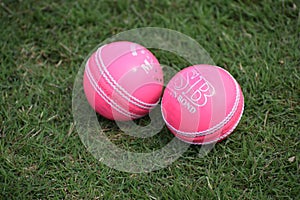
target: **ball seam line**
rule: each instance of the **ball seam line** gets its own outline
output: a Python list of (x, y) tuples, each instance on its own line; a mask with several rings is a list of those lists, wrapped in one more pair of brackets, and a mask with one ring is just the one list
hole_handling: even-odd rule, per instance
[(128, 113), (124, 113), (124, 111), (121, 111), (119, 106), (114, 104), (110, 102), (110, 99), (106, 96), (104, 91), (99, 87), (97, 85), (92, 76), (89, 68), (87, 66), (86, 70), (87, 68), (87, 76), (90, 82), (97, 93), (100, 97), (114, 109), (116, 110), (120, 113), (128, 117), (130, 117), (130, 114)]
[(199, 145), (205, 145), (217, 142), (229, 136), (237, 126), (239, 123), (242, 117), (242, 116), (244, 109), (244, 104), (243, 102), (242, 110), (237, 121), (232, 128), (225, 133), (225, 134), (218, 138), (211, 141), (206, 142), (202, 143), (203, 142), (196, 143), (195, 141), (195, 143), (187, 141), (186, 141), (182, 139), (181, 140), (190, 144)]
[[(105, 79), (113, 88), (116, 91), (124, 98), (128, 101), (137, 106), (144, 109), (151, 109), (151, 108), (156, 106), (159, 102), (158, 100), (155, 104), (151, 104), (143, 102), (130, 94), (119, 84), (116, 81), (111, 75), (107, 69), (103, 61), (101, 56), (102, 48), (106, 46), (107, 45), (104, 45), (97, 50), (95, 59), (96, 63), (97, 66), (100, 72), (100, 73)], [(100, 60), (100, 64), (99, 62)]]
[[(105, 45), (104, 45), (97, 50), (96, 57), (96, 63), (101, 74), (104, 73), (105, 75), (105, 77), (104, 77), (109, 83), (110, 79), (114, 84), (111, 84), (116, 91), (123, 97), (127, 99), (126, 100), (130, 101), (135, 105), (140, 107), (141, 106), (145, 109), (149, 109), (149, 107), (155, 107), (159, 102), (158, 100), (155, 104), (151, 104), (143, 102), (130, 94), (119, 84), (116, 81), (111, 75), (107, 69), (101, 57), (102, 47), (107, 46)], [(121, 92), (123, 92), (126, 94), (121, 94)], [(98, 63), (99, 59), (101, 64)], [(101, 50), (100, 51), (100, 52), (97, 51)], [(103, 71), (101, 69), (102, 67)], [(138, 104), (139, 102), (140, 104), (140, 105)], [(107, 77), (108, 75), (108, 79)]]
[(104, 99), (106, 103), (108, 103), (111, 107), (119, 112), (119, 113), (124, 115), (128, 117), (141, 117), (141, 116), (133, 114), (128, 111), (125, 110), (115, 102), (107, 96), (103, 90), (98, 86), (91, 74), (89, 67), (87, 67), (87, 72), (88, 78), (93, 87), (96, 91), (99, 96), (103, 99)]
[(115, 102), (113, 100), (106, 96), (105, 92), (100, 88), (92, 76), (89, 67), (89, 65), (86, 65), (86, 70), (89, 81), (92, 85), (95, 90), (100, 97), (114, 109), (119, 112), (119, 113), (131, 118), (137, 118), (142, 117), (141, 115), (137, 115), (126, 110), (125, 110)]

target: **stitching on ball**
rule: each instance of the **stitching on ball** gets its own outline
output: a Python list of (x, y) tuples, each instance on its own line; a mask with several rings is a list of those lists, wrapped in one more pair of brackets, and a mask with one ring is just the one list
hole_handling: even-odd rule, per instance
[(190, 144), (203, 145), (214, 143), (219, 141), (225, 138), (232, 133), (235, 128), (236, 128), (240, 121), (244, 110), (244, 104), (243, 102), (242, 110), (237, 121), (232, 128), (223, 135), (220, 137), (214, 140), (202, 143), (194, 143), (190, 142), (192, 143), (189, 142)]
[(131, 118), (137, 118), (142, 117), (141, 115), (137, 115), (126, 110), (125, 110), (115, 102), (111, 99), (108, 98), (105, 93), (98, 85), (91, 74), (90, 69), (88, 64), (87, 63), (86, 68), (87, 76), (90, 82), (97, 93), (101, 98), (105, 100), (105, 102), (109, 104), (112, 108), (119, 112), (119, 113)]
[[(119, 84), (116, 81), (111, 75), (106, 68), (104, 63), (103, 62), (101, 55), (102, 50), (105, 45), (104, 45), (97, 50), (96, 55), (96, 59), (95, 57), (96, 64), (100, 72), (100, 73), (105, 79), (113, 88), (116, 91), (124, 98), (131, 103), (141, 108), (149, 110), (156, 106), (159, 102), (159, 99), (156, 103), (152, 104), (147, 103), (143, 102), (130, 94)], [(99, 62), (100, 60), (100, 64)]]

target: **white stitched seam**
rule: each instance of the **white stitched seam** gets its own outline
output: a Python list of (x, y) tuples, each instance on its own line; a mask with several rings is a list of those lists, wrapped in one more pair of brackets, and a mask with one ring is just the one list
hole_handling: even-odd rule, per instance
[[(159, 102), (159, 99), (156, 103), (152, 104), (147, 103), (143, 102), (135, 97), (131, 95), (122, 87), (121, 87), (111, 75), (106, 68), (102, 59), (101, 55), (102, 49), (105, 45), (104, 45), (97, 50), (96, 54), (96, 58), (95, 58), (97, 66), (99, 70), (101, 75), (105, 78), (106, 81), (110, 83), (110, 84), (114, 89), (116, 91), (124, 98), (128, 101), (137, 106), (144, 109), (151, 109), (151, 108), (156, 106)], [(100, 64), (99, 62), (100, 59)]]
[(108, 98), (105, 93), (98, 85), (95, 81), (91, 74), (89, 67), (87, 67), (87, 72), (88, 78), (93, 87), (96, 91), (99, 96), (103, 99), (104, 99), (106, 103), (107, 103), (114, 109), (120, 113), (128, 117), (141, 117), (140, 115), (136, 115), (125, 110), (116, 103), (111, 99)]
[(107, 103), (114, 109), (120, 113), (128, 117), (133, 118), (131, 117), (136, 118), (141, 117), (141, 115), (137, 115), (130, 112), (126, 110), (125, 110), (115, 102), (111, 99), (108, 98), (105, 93), (98, 85), (91, 74), (89, 67), (89, 66), (87, 63), (86, 68), (87, 76), (90, 82), (97, 93), (101, 98), (105, 100), (106, 104)]
[(237, 126), (239, 123), (239, 122), (241, 119), (244, 109), (244, 103), (242, 109), (242, 110), (240, 115), (237, 121), (232, 128), (228, 131), (222, 136), (214, 140), (205, 142), (203, 143), (201, 142), (199, 143), (186, 141), (180, 138), (178, 138), (182, 141), (186, 142), (190, 144), (199, 145), (205, 145), (217, 142), (227, 137), (229, 136), (227, 135), (230, 135)]
[[(103, 76), (107, 82), (109, 82), (114, 89), (116, 91), (124, 98), (129, 101), (133, 104), (144, 109), (151, 109), (148, 107), (153, 107), (157, 105), (159, 101), (158, 101), (154, 104), (150, 104), (143, 102), (135, 97), (131, 95), (122, 87), (117, 83), (108, 71), (105, 66), (102, 59), (101, 55), (102, 49), (105, 46), (103, 46), (99, 48), (96, 53), (96, 63), (100, 72)], [(101, 65), (99, 64), (98, 59), (100, 60)], [(113, 84), (111, 83), (112, 81), (113, 83)], [(126, 94), (123, 94), (124, 93)], [(134, 100), (136, 101), (133, 101)], [(141, 104), (138, 104), (139, 103)]]

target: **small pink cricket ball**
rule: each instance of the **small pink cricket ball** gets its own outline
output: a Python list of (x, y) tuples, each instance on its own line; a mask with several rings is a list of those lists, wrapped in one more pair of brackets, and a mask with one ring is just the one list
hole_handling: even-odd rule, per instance
[(242, 115), (244, 106), (244, 99), (241, 88), (235, 79), (225, 70), (217, 66), (203, 65), (196, 65), (184, 69), (177, 73), (169, 82), (164, 92), (162, 100), (162, 114), (167, 126), (174, 135), (183, 141), (192, 144), (208, 144), (218, 142), (229, 136), (236, 127)]
[(163, 88), (163, 73), (159, 63), (155, 56), (146, 48), (136, 43), (125, 41), (119, 41), (104, 45), (97, 49), (97, 51), (92, 54), (86, 63), (83, 82), (84, 86), (84, 91), (87, 99), (92, 108), (98, 113), (108, 119), (123, 121), (140, 118), (145, 115), (158, 104)]

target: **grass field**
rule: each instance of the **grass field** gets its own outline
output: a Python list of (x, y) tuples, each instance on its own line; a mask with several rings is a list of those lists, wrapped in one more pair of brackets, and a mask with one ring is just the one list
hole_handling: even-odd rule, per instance
[[(190, 3), (186, 1), (98, 1), (20, 1), (6, 0), (0, 2), (0, 91), (0, 199), (235, 199), (300, 199), (300, 146), (299, 142), (300, 124), (300, 4), (297, 0), (230, 1), (205, 1)], [(176, 161), (166, 168), (149, 173), (133, 174), (114, 170), (99, 162), (88, 152), (82, 143), (74, 126), (72, 114), (72, 91), (74, 79), (81, 64), (89, 52), (102, 41), (117, 33), (135, 28), (148, 26), (169, 28), (183, 33), (195, 39), (206, 49), (216, 64), (228, 70), (241, 85), (245, 98), (245, 110), (241, 122), (233, 134), (226, 140), (218, 144), (207, 156), (198, 157), (199, 147), (193, 145)], [(150, 140), (125, 140), (124, 144), (132, 149), (142, 149)], [(172, 60), (165, 54), (158, 52), (157, 56), (161, 63), (169, 64), (174, 63), (180, 64), (180, 60)], [(171, 133), (164, 128), (160, 135), (172, 138)], [(159, 148), (160, 143), (152, 142), (148, 147)], [(117, 127), (111, 124), (112, 131), (118, 132)]]

